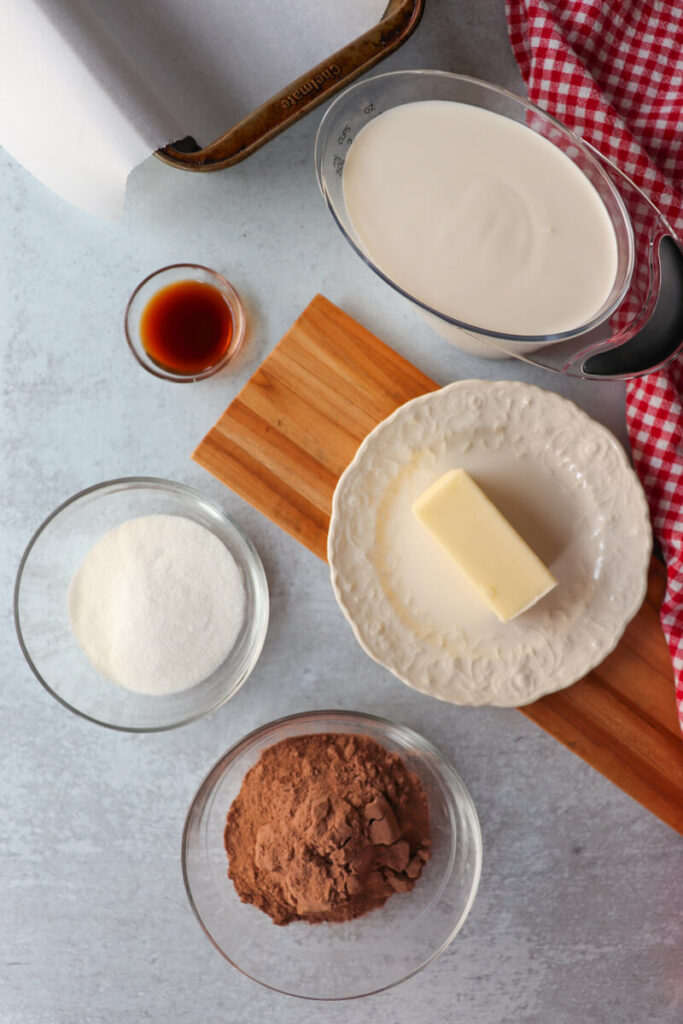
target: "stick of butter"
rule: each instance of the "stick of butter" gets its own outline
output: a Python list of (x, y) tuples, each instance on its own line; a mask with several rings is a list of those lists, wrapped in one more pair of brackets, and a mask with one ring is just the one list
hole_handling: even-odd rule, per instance
[(557, 585), (557, 581), (542, 562), (479, 487), (463, 469), (455, 469), (444, 474), (413, 503), (413, 513), (457, 564), (482, 595), (501, 621), (507, 622), (533, 605)]

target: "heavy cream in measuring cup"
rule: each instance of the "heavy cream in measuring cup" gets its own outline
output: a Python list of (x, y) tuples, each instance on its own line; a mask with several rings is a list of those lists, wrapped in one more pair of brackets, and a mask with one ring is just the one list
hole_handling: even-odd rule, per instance
[(343, 171), (344, 202), (357, 237), (371, 261), (401, 289), (435, 309), (463, 322), (505, 334), (540, 335), (573, 330), (592, 318), (609, 296), (617, 270), (617, 241), (608, 213), (594, 186), (563, 152), (522, 124), (485, 109), (451, 101), (419, 101), (388, 109), (363, 127), (349, 149)]

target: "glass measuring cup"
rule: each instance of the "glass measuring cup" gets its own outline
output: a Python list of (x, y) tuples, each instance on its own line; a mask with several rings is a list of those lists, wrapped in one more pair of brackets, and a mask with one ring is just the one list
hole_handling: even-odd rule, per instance
[[(331, 104), (320, 125), (315, 144), (315, 163), (319, 185), (330, 211), (347, 241), (368, 266), (396, 291), (414, 303), (436, 331), (460, 349), (488, 358), (516, 357), (572, 376), (605, 378), (637, 376), (667, 362), (683, 345), (683, 302), (676, 299), (683, 274), (683, 254), (670, 226), (632, 182), (560, 123), (529, 102), (497, 86), (465, 76), (438, 71), (418, 70), (388, 73), (364, 80), (348, 88)], [(520, 122), (559, 148), (591, 182), (605, 206), (613, 228), (617, 247), (617, 267), (614, 282), (603, 304), (590, 319), (569, 330), (553, 334), (525, 335), (498, 332), (458, 319), (427, 304), (394, 281), (368, 256), (350, 221), (343, 196), (343, 170), (346, 153), (358, 132), (367, 122), (389, 108), (421, 100), (448, 100), (480, 107)], [(666, 279), (674, 281), (668, 288), (668, 307), (659, 318), (654, 314)]]

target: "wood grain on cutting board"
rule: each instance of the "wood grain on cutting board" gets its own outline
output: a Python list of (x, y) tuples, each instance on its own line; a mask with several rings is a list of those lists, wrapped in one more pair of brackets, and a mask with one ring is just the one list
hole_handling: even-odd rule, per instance
[[(379, 422), (405, 402), (439, 386), (320, 294), (313, 300), (192, 454), (195, 460), (324, 560), (334, 488), (340, 475), (352, 459), (360, 442)], [(672, 666), (657, 614), (666, 582), (664, 568), (653, 558), (646, 601), (625, 632), (616, 650), (582, 681), (519, 709), (675, 829), (683, 833), (683, 743), (676, 714)]]

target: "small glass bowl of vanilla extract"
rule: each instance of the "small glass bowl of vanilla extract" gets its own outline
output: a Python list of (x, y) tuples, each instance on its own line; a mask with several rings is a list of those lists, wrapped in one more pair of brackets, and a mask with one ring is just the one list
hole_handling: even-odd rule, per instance
[(144, 279), (137, 287), (129, 300), (125, 315), (125, 332), (131, 351), (143, 368), (159, 378), (176, 382), (191, 382), (207, 378), (221, 370), (240, 348), (244, 338), (246, 322), (243, 308), (239, 295), (227, 279), (212, 269), (196, 264), (176, 264), (159, 269)]

